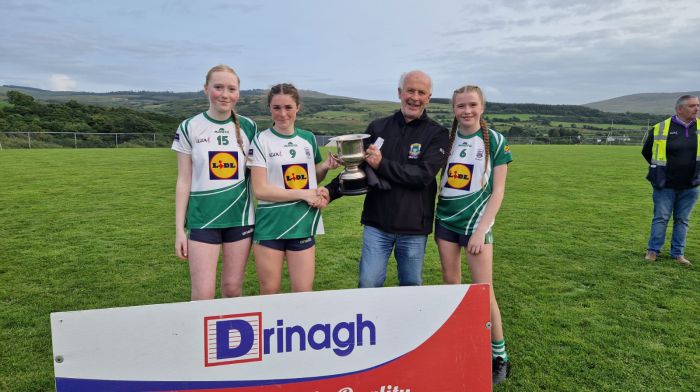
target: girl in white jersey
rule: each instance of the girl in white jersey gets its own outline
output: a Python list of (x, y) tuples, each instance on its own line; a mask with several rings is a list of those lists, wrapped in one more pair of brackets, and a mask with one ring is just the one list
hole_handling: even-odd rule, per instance
[(283, 83), (272, 87), (268, 95), (268, 104), (273, 120), (272, 127), (257, 134), (251, 149), (251, 172), (253, 191), (259, 202), (256, 211), (257, 226), (253, 247), (261, 294), (279, 293), (283, 268), (283, 260), (286, 256), (292, 292), (312, 291), (315, 272), (315, 234), (324, 234), (320, 209), (325, 207), (329, 201), (328, 190), (324, 187), (318, 187), (318, 183), (323, 180), (329, 170), (339, 166), (334, 160), (330, 159), (323, 163), (314, 135), (310, 132), (295, 127), (295, 120), (300, 107), (300, 97), (297, 89), (291, 84)]
[[(223, 297), (233, 297), (242, 295), (243, 278), (254, 228), (254, 211), (247, 172), (246, 157), (252, 139), (256, 132), (256, 126), (253, 121), (234, 112), (234, 108), (239, 98), (240, 79), (233, 69), (225, 65), (218, 65), (209, 70), (206, 76), (204, 91), (209, 101), (209, 110), (184, 121), (179, 127), (174, 138), (172, 149), (177, 151), (178, 171), (176, 190), (176, 256), (189, 261), (192, 300), (214, 299), (216, 290), (216, 279), (218, 258), (223, 247), (223, 265), (221, 277), (221, 293)], [(189, 229), (189, 238), (185, 229)]]
[(506, 352), (500, 313), (493, 288), (493, 238), (491, 227), (503, 201), (508, 163), (512, 161), (509, 147), (502, 134), (489, 129), (483, 117), (485, 102), (481, 89), (476, 86), (465, 86), (454, 91), (452, 99), (454, 118), (450, 134), (449, 155), (443, 175), (436, 214), (435, 235), (441, 260), (444, 282), (448, 284), (461, 284), (461, 249), (464, 248), (473, 283), (486, 283), (491, 285), (490, 295), (492, 355), (492, 376), (494, 385), (502, 381), (509, 375), (510, 363)]

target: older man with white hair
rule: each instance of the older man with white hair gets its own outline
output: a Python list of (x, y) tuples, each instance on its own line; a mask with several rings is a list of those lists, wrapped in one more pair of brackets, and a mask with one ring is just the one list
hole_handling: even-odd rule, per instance
[[(364, 226), (362, 251), (360, 260), (359, 287), (382, 287), (385, 281), (388, 260), (393, 250), (397, 263), (399, 285), (422, 285), (422, 275), (427, 235), (432, 232), (435, 198), (437, 189), (436, 174), (445, 163), (448, 140), (448, 130), (429, 117), (426, 112), (432, 92), (432, 82), (429, 76), (421, 71), (410, 71), (401, 76), (397, 92), (401, 103), (400, 109), (392, 115), (371, 122), (365, 132), (371, 136), (365, 140), (367, 156), (366, 163), (376, 175), (377, 183), (370, 186), (364, 201), (361, 222)], [(327, 186), (332, 199), (342, 196), (339, 179), (337, 178)]]

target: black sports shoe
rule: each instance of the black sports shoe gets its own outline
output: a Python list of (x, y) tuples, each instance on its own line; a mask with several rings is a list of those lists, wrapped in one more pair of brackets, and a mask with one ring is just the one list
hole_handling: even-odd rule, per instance
[(500, 357), (495, 357), (492, 361), (492, 381), (493, 385), (499, 384), (505, 380), (510, 375), (510, 371), (511, 367), (510, 361), (505, 361)]

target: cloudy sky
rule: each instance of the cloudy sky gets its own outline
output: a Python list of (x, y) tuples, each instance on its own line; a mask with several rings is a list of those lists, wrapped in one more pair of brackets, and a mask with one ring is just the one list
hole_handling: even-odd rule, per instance
[(243, 89), (266, 88), (277, 82), (289, 81), (302, 88), (338, 95), (369, 99), (396, 100), (396, 85), (401, 72), (422, 68), (434, 78), (434, 97), (449, 97), (454, 89), (465, 84), (480, 84), (491, 101), (560, 104), (580, 104), (639, 92), (674, 92), (700, 90), (700, 0), (648, 0), (348, 0), (252, 0), (206, 1), (184, 0), (122, 0), (109, 2), (68, 0), (0, 0), (0, 85), (11, 84), (47, 89), (103, 92), (118, 90), (194, 91), (201, 88), (206, 71), (215, 64), (226, 63), (238, 70)]

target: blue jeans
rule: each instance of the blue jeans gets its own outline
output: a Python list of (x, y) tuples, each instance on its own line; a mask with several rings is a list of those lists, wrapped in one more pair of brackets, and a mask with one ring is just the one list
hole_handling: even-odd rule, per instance
[(417, 235), (395, 234), (389, 233), (370, 226), (364, 226), (362, 252), (360, 261), (359, 288), (376, 287), (382, 287), (385, 283), (388, 260), (393, 249), (397, 262), (398, 277), (400, 286), (412, 286), (421, 285), (423, 264), (427, 239), (427, 235)]
[(652, 220), (650, 236), (647, 249), (654, 252), (659, 253), (664, 244), (667, 226), (671, 216), (673, 213), (673, 228), (671, 241), (670, 256), (674, 258), (683, 255), (686, 242), (686, 236), (689, 224), (689, 219), (694, 206), (698, 198), (699, 188), (694, 188), (678, 190), (670, 188), (654, 188), (653, 192), (654, 212), (654, 216)]

